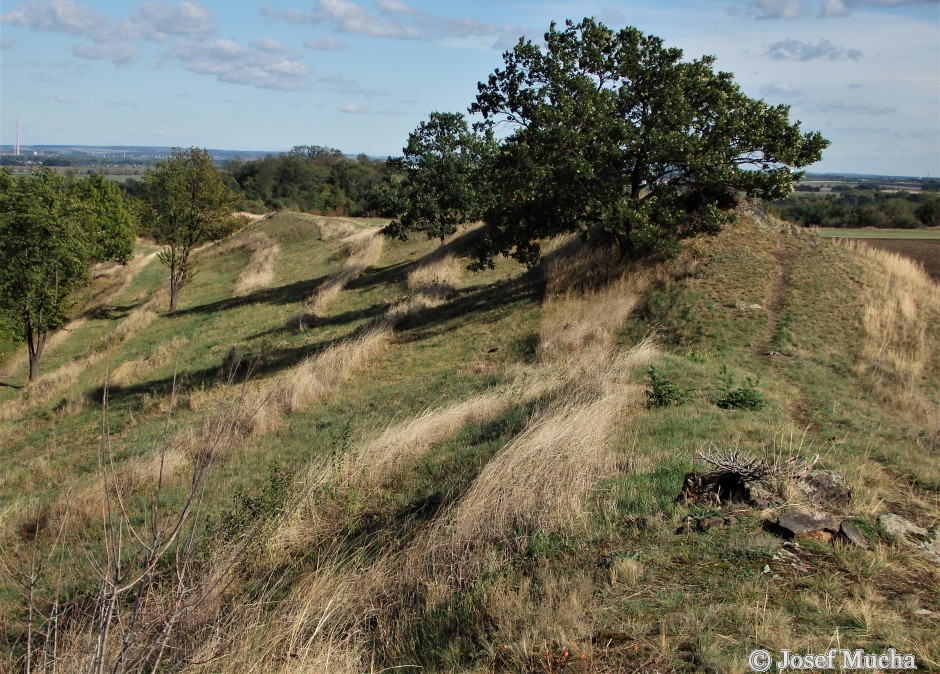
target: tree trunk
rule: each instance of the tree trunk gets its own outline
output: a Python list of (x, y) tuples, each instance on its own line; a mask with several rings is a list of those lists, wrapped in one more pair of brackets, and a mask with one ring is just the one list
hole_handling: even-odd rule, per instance
[(178, 289), (175, 280), (171, 278), (170, 287), (170, 305), (169, 309), (171, 313), (176, 310)]
[(39, 356), (31, 354), (29, 358), (29, 382), (34, 382), (38, 375), (38, 366)]

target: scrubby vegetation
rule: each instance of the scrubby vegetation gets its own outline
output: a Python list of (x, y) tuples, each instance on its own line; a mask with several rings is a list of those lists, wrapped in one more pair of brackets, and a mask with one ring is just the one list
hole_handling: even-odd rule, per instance
[[(506, 262), (484, 275), (462, 271), (473, 243), (468, 240), (387, 242), (366, 254), (380, 224), (287, 214), (270, 215), (225, 244), (198, 253), (201, 272), (175, 312), (136, 319), (160, 292), (162, 274), (153, 256), (99, 283), (106, 306), (49, 349), (50, 378), (69, 371), (43, 396), (5, 389), (2, 535), (4, 587), (0, 616), (10, 670), (31, 659), (34, 672), (105, 666), (131, 672), (157, 661), (167, 671), (374, 671), (407, 664), (435, 671), (746, 671), (746, 654), (757, 646), (824, 650), (835, 632), (848, 647), (907, 649), (926, 670), (938, 663), (936, 565), (882, 531), (877, 515), (889, 510), (934, 527), (940, 475), (925, 457), (936, 450), (938, 363), (929, 355), (940, 313), (937, 287), (903, 259), (780, 233), (741, 210), (736, 227), (694, 244), (674, 260), (623, 267), (617, 256), (574, 240), (553, 249), (533, 272)], [(819, 454), (825, 468), (845, 473), (854, 497), (839, 509), (867, 534), (870, 550), (829, 543), (786, 544), (762, 529), (760, 508), (676, 499), (697, 456), (713, 447), (732, 448), (770, 463)], [(723, 409), (709, 401), (725, 366), (731, 392), (750, 377), (767, 403), (761, 409)], [(257, 251), (277, 245), (270, 283), (240, 295), (233, 291)], [(698, 391), (680, 406), (646, 407), (652, 380)], [(113, 608), (111, 632), (102, 638), (101, 597)], [(722, 526), (698, 532), (694, 523), (719, 514)], [(103, 388), (108, 371), (107, 424), (100, 440)]]
[[(801, 235), (742, 194), (777, 195), (827, 143), (787, 121), (788, 110), (748, 99), (707, 58), (682, 65), (681, 53), (631, 28), (615, 33), (589, 20), (550, 31), (547, 51), (522, 40), (477, 101), (488, 118), (516, 108), (514, 83), (548, 71), (544, 95), (571, 94), (573, 111), (604, 107), (616, 141), (594, 165), (594, 145), (546, 146), (559, 139), (558, 109), (528, 97), (527, 124), (469, 172), (538, 166), (542, 175), (519, 173), (503, 195), (486, 182), (471, 209), (462, 201), (394, 221), (328, 217), (281, 210), (257, 219), (231, 235), (194, 240), (186, 260), (200, 267), (170, 312), (159, 247), (140, 242), (129, 264), (100, 271), (71, 323), (46, 344), (49, 372), (25, 387), (21, 353), (8, 360), (0, 393), (0, 660), (6, 670), (30, 672), (379, 672), (410, 667), (432, 672), (745, 672), (753, 648), (824, 654), (830, 647), (911, 653), (921, 669), (940, 669), (940, 527), (938, 451), (940, 291), (916, 264), (898, 256)], [(708, 104), (649, 158), (633, 156), (629, 191), (623, 185), (624, 154), (647, 126), (623, 124), (645, 105), (629, 96), (654, 93), (660, 113), (690, 99)], [(566, 205), (562, 221), (535, 222), (551, 210), (556, 179), (579, 167), (594, 170), (601, 190)], [(668, 148), (709, 144), (714, 162), (689, 150), (679, 167)], [(461, 117), (437, 115), (430, 127), (470, 133)], [(646, 58), (617, 65), (618, 89), (608, 84), (609, 59), (629, 53)], [(314, 148), (289, 159), (315, 168), (332, 154)], [(794, 511), (826, 523), (808, 532), (786, 523)], [(723, 136), (725, 114), (750, 141)], [(232, 197), (208, 169), (225, 212)], [(765, 176), (740, 167), (753, 161), (772, 164)], [(414, 174), (403, 193), (416, 200), (421, 180)], [(413, 168), (441, 167), (415, 152)], [(458, 226), (480, 207), (485, 222)], [(654, 129), (674, 128), (664, 117), (648, 121)], [(510, 233), (510, 214), (526, 225)], [(609, 211), (603, 195), (620, 190)], [(434, 236), (407, 239), (412, 228)]]

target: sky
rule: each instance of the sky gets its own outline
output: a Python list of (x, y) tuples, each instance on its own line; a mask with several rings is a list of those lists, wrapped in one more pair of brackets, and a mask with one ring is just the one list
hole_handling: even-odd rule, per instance
[(408, 135), (432, 111), (465, 112), (476, 96), (476, 85), (503, 64), (502, 54), (522, 37), (540, 42), (551, 22), (593, 16), (613, 29), (631, 25), (683, 50), (687, 59), (714, 54), (717, 69), (733, 73), (745, 93), (773, 104), (791, 104), (791, 119), (833, 141), (812, 171), (940, 177), (940, 0), (645, 0), (586, 2), (559, 0), (293, 0), (232, 1), (2, 0), (0, 19), (0, 144), (14, 144), (18, 118), (22, 144), (151, 145), (280, 152), (297, 145), (328, 145), (349, 154), (399, 155)]

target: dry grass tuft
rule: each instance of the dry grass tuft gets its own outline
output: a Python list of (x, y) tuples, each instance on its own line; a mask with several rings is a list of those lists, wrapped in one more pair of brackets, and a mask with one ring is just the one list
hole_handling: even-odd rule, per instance
[(322, 352), (303, 361), (292, 369), (280, 383), (273, 397), (280, 409), (289, 414), (305, 408), (314, 401), (334, 391), (343, 383), (374, 354), (383, 349), (390, 340), (392, 332), (389, 327), (379, 324), (365, 330), (355, 338), (332, 346)]
[(608, 398), (584, 403), (579, 400), (565, 401), (533, 419), (524, 430), (487, 464), (457, 507), (450, 528), (456, 543), (464, 545), (502, 533), (517, 522), (545, 532), (573, 526), (583, 515), (582, 500), (600, 477), (609, 474), (613, 460), (606, 441), (614, 418), (619, 411)]
[[(322, 315), (326, 308), (342, 291), (350, 281), (357, 277), (370, 266), (375, 264), (381, 256), (384, 245), (384, 238), (373, 229), (365, 230), (352, 226), (353, 232), (339, 238), (346, 243), (349, 252), (349, 256), (341, 269), (323, 282), (314, 294), (305, 301), (305, 315), (317, 316)], [(302, 325), (304, 319), (299, 319)]]
[(243, 270), (239, 274), (234, 284), (232, 296), (241, 297), (268, 286), (274, 281), (274, 263), (280, 251), (279, 247), (266, 233), (259, 231), (255, 231), (246, 237), (242, 244), (251, 251), (251, 255)]
[(936, 356), (937, 327), (940, 323), (940, 286), (930, 279), (920, 264), (896, 253), (858, 243), (848, 244), (863, 255), (878, 272), (869, 275), (866, 280), (866, 304), (862, 319), (865, 336), (863, 369), (871, 372), (885, 389), (891, 391), (891, 398), (898, 407), (937, 419), (938, 410), (922, 387), (923, 380), (937, 374), (939, 363)]
[(144, 379), (147, 375), (169, 363), (173, 355), (188, 343), (188, 339), (183, 336), (175, 336), (169, 341), (159, 345), (156, 349), (147, 356), (143, 358), (126, 361), (113, 370), (109, 377), (110, 384), (117, 387), (126, 386)]
[(429, 297), (444, 300), (457, 289), (464, 271), (464, 267), (454, 255), (448, 253), (418, 267), (408, 275), (407, 285), (410, 290)]
[(360, 473), (366, 481), (374, 483), (381, 481), (423, 455), (433, 445), (453, 435), (467, 424), (494, 416), (518, 398), (516, 393), (508, 389), (502, 389), (470, 398), (444, 408), (430, 409), (405, 422), (391, 426), (378, 436), (350, 454), (341, 470), (346, 474)]
[(192, 672), (209, 671), (220, 674), (289, 674), (307, 672), (330, 672), (356, 674), (370, 670), (364, 650), (359, 643), (361, 639), (357, 625), (362, 614), (359, 598), (362, 594), (361, 579), (352, 573), (328, 568), (321, 568), (309, 573), (295, 584), (288, 597), (277, 602), (276, 616), (272, 615), (266, 602), (257, 602), (242, 606), (215, 635), (213, 639), (203, 640), (192, 662), (212, 663), (206, 668), (195, 666), (186, 669)]

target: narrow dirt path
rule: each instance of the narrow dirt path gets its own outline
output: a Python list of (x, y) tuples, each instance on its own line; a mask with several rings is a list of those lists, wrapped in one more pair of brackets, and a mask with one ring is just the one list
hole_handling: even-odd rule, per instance
[(790, 283), (791, 270), (795, 254), (785, 247), (775, 249), (772, 254), (777, 264), (777, 268), (771, 293), (766, 305), (767, 313), (767, 325), (761, 338), (754, 347), (758, 356), (776, 356), (787, 355), (774, 351), (770, 351), (770, 347), (780, 328), (782, 315), (786, 305), (787, 288)]

